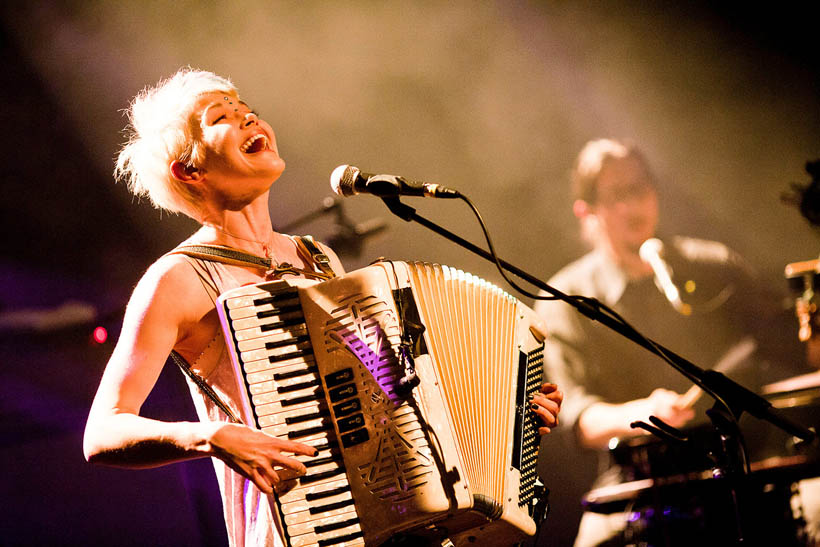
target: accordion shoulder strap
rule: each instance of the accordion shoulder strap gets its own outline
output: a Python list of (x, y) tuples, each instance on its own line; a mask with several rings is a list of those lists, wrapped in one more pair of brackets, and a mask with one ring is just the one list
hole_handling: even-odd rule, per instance
[(227, 415), (231, 422), (240, 424), (243, 423), (234, 413), (230, 408), (206, 382), (203, 378), (194, 371), (183, 357), (177, 352), (172, 350), (170, 356), (172, 360), (184, 374), (190, 378), (208, 398), (209, 398)]
[(196, 258), (240, 266), (250, 266), (266, 270), (270, 270), (273, 266), (272, 259), (259, 256), (226, 246), (203, 244), (193, 244), (189, 245), (181, 245), (166, 254), (182, 254)]
[(298, 275), (326, 280), (332, 278), (336, 275), (331, 266), (329, 258), (319, 247), (312, 236), (292, 236), (299, 254), (309, 263), (320, 271), (303, 270), (286, 263), (278, 265), (270, 258), (263, 257), (249, 253), (227, 246), (203, 244), (180, 245), (166, 254), (184, 254), (196, 258), (224, 263), (237, 266), (248, 266), (264, 270), (275, 279), (287, 274)]
[(336, 275), (331, 266), (329, 258), (326, 253), (322, 251), (314, 240), (309, 234), (304, 236), (295, 236), (295, 241), (297, 246), (297, 250), (320, 270), (324, 273), (327, 279), (335, 277)]

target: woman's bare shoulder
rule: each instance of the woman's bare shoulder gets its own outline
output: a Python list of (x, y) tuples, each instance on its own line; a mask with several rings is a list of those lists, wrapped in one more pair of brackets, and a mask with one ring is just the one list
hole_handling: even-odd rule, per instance
[(193, 267), (185, 256), (181, 255), (168, 254), (162, 256), (150, 265), (136, 285), (129, 306), (145, 309), (150, 308), (157, 308), (180, 316), (197, 315), (199, 307), (208, 306), (210, 302)]

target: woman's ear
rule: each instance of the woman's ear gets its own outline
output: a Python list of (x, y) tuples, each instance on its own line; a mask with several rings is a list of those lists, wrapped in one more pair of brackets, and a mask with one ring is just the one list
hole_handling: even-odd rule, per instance
[(201, 177), (201, 172), (196, 167), (188, 165), (178, 160), (173, 160), (169, 166), (170, 172), (175, 179), (181, 182), (197, 182)]
[(591, 205), (587, 202), (579, 199), (573, 203), (573, 212), (577, 219), (582, 219), (593, 213)]

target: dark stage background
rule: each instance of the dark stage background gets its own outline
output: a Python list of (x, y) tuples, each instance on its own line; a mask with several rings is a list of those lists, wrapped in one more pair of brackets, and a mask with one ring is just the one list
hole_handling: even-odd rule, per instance
[[(273, 125), (288, 168), (272, 192), (271, 210), (276, 226), (288, 227), (308, 212), (322, 210), (330, 173), (339, 163), (441, 183), (469, 195), (481, 211), (503, 258), (544, 279), (583, 252), (571, 210), (567, 179), (574, 156), (587, 139), (604, 136), (627, 137), (642, 143), (660, 178), (664, 231), (722, 240), (745, 255), (772, 287), (784, 288), (784, 264), (818, 256), (818, 234), (779, 196), (793, 182), (809, 182), (803, 164), (820, 156), (820, 88), (816, 20), (797, 3), (762, 6), (723, 2), (721, 8), (658, 2), (286, 2), (282, 1), (6, 2), (0, 9), (0, 95), (3, 253), (0, 262), (0, 478), (0, 543), (7, 545), (222, 545), (225, 540), (210, 462), (204, 460), (144, 472), (91, 467), (82, 460), (81, 440), (85, 417), (133, 285), (151, 261), (196, 229), (190, 220), (161, 214), (134, 199), (110, 177), (125, 121), (120, 112), (135, 93), (187, 64), (232, 77), (247, 100)], [(380, 257), (441, 262), (503, 285), (493, 267), (423, 228), (392, 218), (378, 199), (362, 195), (293, 230), (334, 242), (349, 271)], [(543, 546), (569, 544), (577, 512), (574, 457), (562, 457), (560, 435), (545, 443), (543, 468), (553, 493), (553, 514), (541, 538)], [(186, 388), (176, 371), (168, 369), (146, 405), (146, 413), (168, 420), (193, 417)], [(412, 201), (420, 213), (477, 242), (481, 232), (466, 208), (456, 202)], [(358, 245), (340, 238), (339, 209), (352, 223), (385, 223), (386, 230)], [(91, 341), (96, 325), (109, 329), (104, 344)]]

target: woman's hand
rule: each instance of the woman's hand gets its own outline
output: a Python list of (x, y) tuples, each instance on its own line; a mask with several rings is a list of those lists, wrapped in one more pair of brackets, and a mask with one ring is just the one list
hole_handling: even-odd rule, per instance
[(558, 417), (563, 399), (563, 394), (558, 388), (557, 384), (545, 383), (540, 386), (539, 392), (534, 395), (531, 400), (531, 409), (539, 418), (544, 425), (538, 428), (538, 432), (541, 436), (550, 433), (551, 428), (558, 426)]
[(314, 456), (318, 453), (316, 448), (305, 444), (279, 439), (263, 432), (243, 425), (226, 423), (214, 423), (215, 428), (209, 439), (212, 454), (226, 463), (230, 468), (248, 478), (265, 494), (272, 494), (281, 481), (294, 476), (300, 476), (306, 473), (306, 466), (294, 457), (284, 456), (283, 452), (299, 455)]

